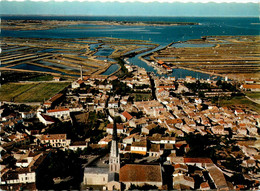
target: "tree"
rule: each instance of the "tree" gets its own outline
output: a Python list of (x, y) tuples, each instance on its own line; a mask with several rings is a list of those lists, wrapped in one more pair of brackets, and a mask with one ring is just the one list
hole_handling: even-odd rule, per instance
[(195, 134), (189, 133), (189, 134), (185, 136), (185, 138), (187, 142), (190, 146), (190, 149), (186, 155), (190, 157), (209, 157), (213, 159), (215, 159), (216, 155), (215, 154), (215, 150), (211, 147), (208, 146), (213, 145), (219, 145), (220, 141), (221, 140), (216, 137), (211, 136), (213, 135), (206, 135), (202, 136), (201, 134)]
[(198, 93), (198, 97), (201, 98), (205, 98), (205, 96), (204, 92), (199, 91)]
[[(59, 189), (57, 190), (66, 189), (71, 187), (74, 189), (79, 189), (80, 184), (82, 180), (82, 178), (83, 170), (81, 166), (82, 165), (82, 161), (79, 157), (79, 155), (70, 150), (63, 151), (58, 149), (58, 150), (49, 153), (42, 165), (38, 168), (37, 178), (37, 182), (36, 182), (38, 190), (39, 189)], [(68, 175), (72, 177), (71, 181), (62, 184), (54, 185), (53, 178), (57, 177), (64, 178), (68, 177)]]

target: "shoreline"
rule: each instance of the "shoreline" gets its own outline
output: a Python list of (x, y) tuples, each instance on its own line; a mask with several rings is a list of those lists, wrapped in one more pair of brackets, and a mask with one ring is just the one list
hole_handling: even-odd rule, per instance
[[(215, 35), (216, 36), (211, 35), (209, 36), (204, 36), (199, 39), (194, 39), (183, 41), (173, 42), (162, 48), (158, 50), (153, 51), (138, 57), (142, 61), (151, 66), (157, 71), (161, 71), (161, 67), (157, 64), (151, 64), (152, 61), (156, 63), (160, 60), (165, 63), (168, 67), (172, 69), (177, 68), (203, 73), (212, 76), (218, 76), (223, 78), (228, 77), (228, 79), (239, 81), (244, 80), (238, 78), (244, 75), (248, 79), (257, 75), (256, 69), (257, 65), (256, 63), (259, 59), (255, 55), (257, 51), (255, 43), (259, 42), (259, 37), (255, 35), (238, 35), (240, 36), (233, 35), (221, 36)], [(183, 44), (187, 46), (172, 47), (173, 44)], [(212, 46), (207, 47), (203, 47), (203, 44), (211, 44)], [(167, 70), (162, 67), (163, 73), (167, 74)], [(149, 59), (145, 59), (146, 55), (150, 57)], [(197, 47), (192, 45), (198, 45)], [(217, 71), (221, 73), (215, 72)]]
[[(1, 29), (4, 30), (9, 30), (14, 31), (18, 30), (22, 31), (31, 30), (45, 30), (61, 28), (61, 27), (65, 28), (69, 27), (70, 29), (82, 27), (82, 28), (91, 29), (95, 27), (87, 26), (79, 26), (82, 25), (95, 25), (99, 27), (100, 25), (109, 26), (113, 25), (116, 26), (187, 26), (200, 25), (200, 23), (194, 22), (177, 22), (155, 21), (105, 21), (99, 20), (101, 21), (94, 21), (68, 20), (61, 21), (57, 20), (40, 20), (42, 19), (36, 20), (12, 20), (8, 19), (6, 20), (2, 19), (2, 23)], [(79, 25), (77, 26), (72, 27), (74, 26), (73, 25)]]

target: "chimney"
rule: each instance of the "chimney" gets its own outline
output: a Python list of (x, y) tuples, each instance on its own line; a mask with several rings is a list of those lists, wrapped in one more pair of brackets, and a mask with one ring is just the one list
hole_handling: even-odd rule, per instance
[(83, 76), (82, 65), (80, 65), (80, 79), (83, 80)]

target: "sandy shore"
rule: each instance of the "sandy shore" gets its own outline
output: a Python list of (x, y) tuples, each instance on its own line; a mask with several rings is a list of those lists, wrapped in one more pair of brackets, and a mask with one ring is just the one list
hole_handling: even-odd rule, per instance
[[(190, 22), (145, 22), (131, 21), (127, 22), (121, 21), (68, 21), (48, 20), (2, 20), (1, 26), (2, 30), (45, 30), (63, 27), (70, 27), (70, 29), (77, 28), (95, 28), (97, 27), (89, 26), (79, 26), (85, 24), (101, 26), (102, 25), (107, 26), (112, 25), (116, 25), (137, 26), (168, 26), (189, 25), (197, 25), (200, 23)], [(78, 26), (71, 26), (73, 25), (80, 25)]]

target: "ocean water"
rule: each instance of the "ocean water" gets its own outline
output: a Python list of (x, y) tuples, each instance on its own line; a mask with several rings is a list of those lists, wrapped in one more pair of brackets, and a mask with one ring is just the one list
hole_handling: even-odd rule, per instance
[[(258, 18), (253, 18), (227, 17), (223, 18), (219, 17), (106, 17), (78, 16), (76, 17), (70, 16), (2, 16), (2, 20), (9, 19), (18, 19), (22, 20), (26, 19), (35, 20), (78, 20), (91, 21), (95, 20), (116, 21), (158, 21), (189, 22), (199, 23), (199, 25), (160, 26), (117, 26), (110, 25), (95, 27), (92, 25), (88, 25), (84, 24), (83, 26), (90, 26), (86, 28), (75, 28), (71, 27), (65, 28), (59, 28), (47, 30), (25, 31), (15, 31), (1, 30), (1, 37), (15, 37), (38, 38), (77, 38), (100, 37), (107, 37), (142, 40), (147, 40), (159, 44), (163, 47), (172, 42), (184, 41), (188, 40), (201, 38), (201, 36), (221, 35), (229, 36), (252, 35), (259, 35), (260, 30), (259, 25), (260, 22)], [(137, 58), (141, 55), (137, 55), (136, 57), (130, 59), (130, 62), (137, 65), (145, 68), (149, 71), (157, 72)]]
[[(9, 19), (17, 19), (24, 20), (22, 19), (39, 20), (39, 19), (46, 20), (85, 20), (83, 21), (104, 20), (109, 21), (113, 20), (118, 21), (158, 21), (189, 22), (193, 22), (200, 23), (200, 25), (167, 26), (116, 26), (110, 25), (106, 26), (102, 26), (84, 29), (78, 28), (60, 28), (47, 30), (25, 31), (12, 31), (2, 30), (1, 36), (18, 37), (48, 38), (76, 38), (99, 37), (108, 37), (143, 40), (147, 40), (164, 45), (173, 41), (182, 41), (199, 38), (202, 36), (209, 35), (259, 35), (259, 18), (233, 18), (229, 17), (225, 18), (213, 17), (208, 18), (206, 17), (98, 17), (84, 16), (80, 17), (66, 16), (63, 17), (59, 16), (2, 16), (2, 20)], [(92, 25), (83, 25), (86, 26), (94, 26)]]

